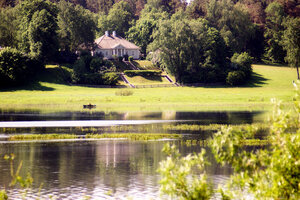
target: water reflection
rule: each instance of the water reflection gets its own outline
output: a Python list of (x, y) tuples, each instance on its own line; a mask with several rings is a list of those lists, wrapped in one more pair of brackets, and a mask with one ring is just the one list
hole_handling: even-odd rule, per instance
[(258, 111), (230, 111), (208, 112), (182, 112), (174, 111), (152, 112), (108, 112), (110, 113), (95, 111), (69, 112), (61, 112), (45, 113), (37, 111), (23, 110), (0, 110), (0, 121), (51, 121), (74, 120), (195, 120), (202, 124), (237, 124), (259, 122), (263, 121), (263, 117), (264, 112)]
[[(43, 182), (43, 189), (41, 193), (41, 197), (45, 198), (49, 195), (53, 195), (60, 199), (77, 199), (87, 196), (93, 199), (106, 198), (123, 198), (127, 196), (135, 198), (158, 198), (158, 185), (159, 177), (156, 171), (161, 160), (165, 158), (161, 151), (165, 141), (147, 142), (133, 142), (116, 140), (101, 141), (58, 143), (32, 143), (0, 144), (1, 157), (6, 153), (14, 152), (16, 155), (16, 164), (23, 160), (23, 167), (21, 173), (24, 177), (28, 171), (32, 174), (35, 183), (33, 188), (33, 192), (30, 192), (28, 197), (36, 197), (39, 184)], [(214, 163), (208, 168), (208, 172), (218, 183), (222, 183), (231, 172), (229, 168), (220, 168), (215, 164), (212, 155), (208, 152), (209, 159)], [(9, 169), (9, 163), (0, 158), (0, 188), (4, 187), (8, 188), (10, 178)], [(183, 155), (193, 152), (200, 152), (200, 146), (189, 146), (181, 145), (177, 142)], [(11, 190), (7, 189), (12, 199), (17, 198), (20, 194), (20, 190)], [(112, 191), (112, 196), (108, 195), (108, 191)]]

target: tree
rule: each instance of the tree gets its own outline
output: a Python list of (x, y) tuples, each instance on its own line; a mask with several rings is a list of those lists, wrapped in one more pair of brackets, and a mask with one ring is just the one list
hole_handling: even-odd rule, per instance
[(56, 19), (58, 11), (57, 7), (52, 3), (48, 1), (38, 0), (28, 1), (30, 0), (26, 0), (21, 2), (18, 9), (19, 13), (19, 29), (18, 33), (19, 43), (19, 47), (22, 51), (38, 58), (46, 62), (55, 59), (54, 56), (58, 49), (57, 38), (57, 30), (58, 28)]
[(269, 4), (265, 11), (266, 11), (267, 18), (266, 16), (266, 22), (265, 31), (264, 35), (268, 46), (266, 47), (265, 54), (265, 58), (273, 62), (285, 63), (284, 62), (284, 58), (286, 55), (286, 53), (283, 48), (281, 44), (284, 29), (283, 22), (285, 15), (285, 13), (283, 7), (280, 3), (276, 2), (272, 2), (274, 3)]
[(162, 10), (167, 12), (171, 15), (180, 10), (185, 10), (186, 6), (186, 2), (185, 1), (177, 0), (148, 0), (147, 3), (150, 6), (157, 9), (162, 9)]
[(9, 87), (22, 84), (29, 81), (33, 79), (33, 75), (37, 72), (38, 68), (36, 67), (39, 67), (33, 63), (30, 59), (23, 54), (23, 53), (16, 49), (8, 47), (0, 51), (0, 87)]
[(5, 47), (16, 47), (17, 45), (17, 28), (18, 24), (16, 18), (17, 13), (16, 12), (16, 8), (8, 8), (4, 9), (0, 9), (0, 46)]
[(75, 51), (79, 45), (83, 44), (86, 46), (90, 46), (94, 42), (96, 26), (95, 20), (93, 18), (93, 14), (87, 10), (78, 5), (74, 6), (73, 4), (63, 1), (59, 1), (58, 7), (60, 11), (58, 15), (58, 24), (59, 28), (58, 32), (59, 36), (60, 46), (62, 50), (71, 51)]
[(28, 39), (30, 47), (30, 55), (34, 58), (38, 59), (39, 60), (49, 61), (54, 60), (56, 55), (57, 55), (58, 46), (57, 35), (56, 33), (57, 29), (57, 25), (55, 19), (47, 10), (43, 9), (43, 10), (35, 12), (30, 23), (28, 31)]
[(191, 4), (187, 6), (187, 10), (186, 10), (190, 18), (197, 19), (197, 18), (206, 16), (207, 12), (207, 7), (206, 9), (208, 2), (208, 0), (194, 0), (190, 3)]
[(286, 23), (285, 21), (284, 25), (286, 28), (283, 35), (283, 47), (285, 51), (286, 49), (287, 54), (285, 58), (285, 61), (292, 67), (296, 67), (297, 71), (297, 76), (299, 80), (299, 72), (298, 68), (300, 63), (300, 19), (299, 17), (297, 18), (287, 18)]
[(161, 11), (154, 8), (150, 9), (148, 9), (149, 4), (148, 6), (147, 4), (144, 10), (143, 10), (139, 20), (136, 21), (135, 25), (130, 28), (126, 34), (128, 39), (136, 44), (141, 47), (141, 51), (142, 53), (146, 53), (147, 47), (153, 40), (152, 35), (154, 31), (158, 28), (159, 22), (161, 20), (167, 19), (169, 15), (165, 12), (161, 12)]
[(247, 45), (254, 34), (254, 26), (250, 19), (249, 14), (240, 8), (235, 6), (230, 0), (222, 0), (218, 1), (214, 0), (211, 0), (208, 5), (207, 10), (207, 14), (206, 18), (210, 23), (211, 25), (219, 30), (227, 45), (231, 50), (232, 54), (236, 52), (238, 53), (242, 52), (247, 51)]
[(99, 19), (98, 24), (100, 31), (99, 31), (101, 35), (106, 31), (116, 31), (119, 36), (124, 37), (125, 37), (125, 33), (130, 29), (131, 23), (134, 18), (134, 14), (130, 7), (128, 3), (124, 1), (121, 1), (113, 5), (112, 9), (110, 9), (108, 14), (107, 16), (102, 14)]
[(209, 27), (207, 21), (201, 19), (192, 21), (187, 19), (182, 12), (178, 12), (173, 15), (171, 19), (162, 21), (154, 35), (154, 40), (148, 49), (153, 51), (151, 52), (159, 51), (162, 63), (161, 64), (166, 67), (174, 75), (177, 82), (217, 82), (225, 79), (226, 63), (226, 47), (224, 41), (217, 30), (215, 28)]

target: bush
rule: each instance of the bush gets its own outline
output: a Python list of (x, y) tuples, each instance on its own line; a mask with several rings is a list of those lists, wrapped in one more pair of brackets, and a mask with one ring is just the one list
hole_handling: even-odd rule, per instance
[(160, 70), (126, 70), (124, 71), (125, 75), (132, 77), (130, 76), (141, 76), (146, 77), (153, 76), (157, 76), (161, 75), (162, 71)]
[(133, 61), (133, 57), (131, 56), (129, 56), (128, 59), (130, 62)]
[(231, 59), (232, 65), (235, 70), (242, 71), (245, 73), (247, 79), (248, 78), (251, 76), (252, 70), (251, 63), (252, 65), (253, 59), (248, 53), (245, 52), (240, 54), (236, 53), (234, 54)]
[(26, 56), (21, 52), (16, 49), (12, 48), (6, 48), (1, 51), (0, 52), (0, 87), (6, 87), (11, 86), (20, 85), (26, 82), (32, 81), (34, 78), (34, 74), (39, 71), (42, 67), (41, 63), (35, 60), (33, 60)]
[(246, 76), (244, 72), (242, 71), (231, 71), (233, 72), (229, 72), (227, 76), (226, 81), (227, 84), (232, 86), (239, 85), (243, 84), (245, 82), (246, 78)]
[(116, 96), (129, 96), (133, 95), (134, 92), (131, 90), (117, 90), (115, 93)]
[(111, 72), (110, 73), (106, 73), (102, 75), (103, 83), (105, 85), (116, 85), (118, 83), (119, 75), (115, 73)]
[(122, 62), (123, 61), (123, 57), (121, 56), (119, 56), (118, 59), (119, 62)]
[(102, 66), (106, 64), (104, 63), (103, 59), (97, 57), (95, 58), (94, 58), (91, 60), (89, 68), (91, 72), (99, 72)]

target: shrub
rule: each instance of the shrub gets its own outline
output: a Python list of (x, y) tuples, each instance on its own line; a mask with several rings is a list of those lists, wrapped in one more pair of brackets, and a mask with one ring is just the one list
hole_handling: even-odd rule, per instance
[(103, 83), (103, 84), (108, 85), (116, 85), (118, 83), (119, 75), (115, 73), (111, 72), (110, 73), (106, 73), (102, 75)]
[(252, 70), (251, 63), (252, 65), (253, 59), (248, 53), (245, 52), (240, 54), (236, 53), (234, 54), (231, 59), (232, 65), (235, 70), (240, 70), (244, 72), (247, 78), (249, 78), (251, 76)]
[(147, 77), (152, 76), (156, 76), (160, 75), (162, 71), (160, 70), (125, 70), (124, 73), (128, 76), (142, 76), (146, 77), (149, 76)]
[(16, 49), (12, 48), (6, 48), (1, 51), (0, 52), (0, 86), (4, 87), (2, 86), (8, 87), (6, 86), (20, 85), (26, 82), (33, 80), (34, 76), (33, 75), (42, 68), (42, 65), (37, 61), (31, 59), (26, 56), (21, 52)]
[(95, 58), (94, 58), (91, 60), (89, 68), (91, 72), (98, 72), (105, 63), (104, 63), (103, 59), (97, 57)]
[(246, 76), (244, 72), (242, 71), (231, 71), (233, 72), (229, 72), (227, 76), (226, 81), (227, 84), (232, 86), (236, 85), (240, 85), (244, 83), (246, 79)]
[(133, 61), (133, 57), (131, 56), (129, 56), (128, 59), (130, 62)]
[(133, 95), (134, 92), (131, 90), (117, 90), (115, 93), (116, 96), (129, 96)]

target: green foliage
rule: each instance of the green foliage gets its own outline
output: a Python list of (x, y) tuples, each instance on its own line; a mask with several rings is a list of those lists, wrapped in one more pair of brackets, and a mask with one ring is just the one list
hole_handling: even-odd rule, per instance
[(25, 55), (16, 49), (12, 48), (6, 48), (1, 51), (0, 52), (0, 87), (8, 87), (16, 85), (19, 85), (29, 81), (32, 81), (34, 77), (33, 75), (38, 72), (41, 67), (40, 67), (39, 63), (26, 57)]
[(174, 14), (171, 19), (162, 21), (157, 32), (154, 35), (154, 41), (149, 48), (153, 52), (158, 51), (162, 65), (167, 67), (168, 71), (175, 76), (176, 82), (186, 82), (186, 80), (191, 80), (194, 82), (212, 82), (225, 81), (226, 76), (223, 73), (228, 66), (225, 59), (227, 53), (224, 41), (217, 30), (208, 26), (207, 21), (202, 19), (194, 20), (188, 20), (183, 13), (177, 12), (179, 13)]
[(94, 41), (96, 27), (96, 23), (92, 13), (80, 6), (79, 5), (75, 6), (72, 4), (63, 0), (58, 3), (59, 12), (58, 15), (58, 22), (59, 30), (58, 30), (60, 46), (63, 49), (67, 51), (75, 51), (79, 46), (83, 44), (87, 46), (91, 45)]
[(276, 62), (280, 63), (284, 63), (284, 58), (286, 54), (281, 44), (281, 42), (283, 38), (283, 34), (284, 28), (283, 23), (285, 15), (283, 5), (276, 1), (270, 4), (269, 4), (265, 11), (266, 13), (266, 23), (265, 32), (264, 34), (267, 44), (265, 51), (265, 58), (270, 61), (276, 63)]
[(131, 56), (129, 56), (128, 59), (128, 61), (131, 61), (129, 62), (133, 61), (133, 57)]
[(16, 8), (8, 8), (6, 9), (1, 9), (0, 12), (0, 46), (5, 47), (16, 47), (17, 45), (17, 28), (18, 24), (16, 18), (17, 20), (17, 15)]
[[(300, 18), (287, 18), (284, 24), (286, 28), (284, 32), (282, 44), (284, 49), (287, 53), (287, 57), (286, 55), (285, 60), (289, 65), (298, 69), (300, 62)], [(299, 78), (299, 71), (298, 74), (298, 80)]]
[(57, 51), (58, 51), (57, 32), (58, 28), (56, 19), (58, 11), (57, 7), (52, 3), (48, 1), (38, 0), (28, 1), (30, 0), (25, 0), (20, 3), (18, 11), (19, 15), (19, 31), (18, 29), (19, 46), (22, 51), (29, 54), (34, 57), (44, 62), (55, 60)]
[(239, 197), (244, 190), (253, 194), (256, 199), (299, 199), (300, 195), (300, 190), (299, 186), (300, 182), (300, 170), (299, 166), (300, 154), (299, 150), (300, 146), (299, 116), (300, 110), (300, 104), (296, 102), (296, 112), (297, 114), (295, 118), (291, 115), (282, 111), (278, 105), (274, 111), (270, 133), (269, 137), (269, 141), (271, 145), (271, 149), (259, 149), (251, 151), (245, 151), (243, 147), (243, 141), (253, 137), (253, 127), (246, 131), (242, 131), (230, 128), (224, 129), (217, 133), (211, 141), (211, 146), (217, 161), (223, 164), (231, 164), (235, 171), (230, 183), (230, 191), (225, 192), (233, 197)]
[(1, 190), (0, 193), (0, 200), (8, 200), (8, 197), (5, 190)]
[[(199, 200), (207, 200), (211, 198), (212, 190), (208, 183), (204, 167), (207, 163), (204, 156), (206, 150), (202, 149), (201, 153), (197, 154), (189, 155), (185, 157), (182, 157), (175, 145), (171, 146), (168, 144), (164, 146), (163, 150), (168, 156), (166, 160), (160, 162), (160, 166), (158, 170), (161, 176), (160, 185), (161, 185), (160, 189), (161, 193), (170, 196), (170, 198), (180, 199)], [(199, 176), (195, 174), (195, 168), (203, 173)]]
[(213, 27), (217, 28), (224, 39), (226, 44), (230, 49), (232, 54), (236, 52), (239, 53), (247, 50), (247, 45), (249, 44), (250, 40), (254, 35), (255, 27), (251, 21), (248, 13), (244, 11), (241, 7), (235, 6), (233, 2), (229, 0), (211, 0), (208, 4), (207, 9), (207, 13), (206, 18)]
[(244, 52), (240, 54), (235, 53), (231, 58), (232, 66), (235, 70), (239, 70), (243, 72), (244, 72), (245, 76), (246, 79), (250, 77), (252, 72), (252, 67), (251, 65), (253, 61), (253, 59), (248, 53)]
[(161, 75), (162, 71), (158, 70), (126, 70), (125, 69), (124, 74), (131, 77), (134, 76), (142, 76), (144, 77), (157, 76)]
[(109, 85), (113, 86), (117, 84), (118, 82), (119, 76), (118, 74), (113, 72), (108, 72), (110, 73), (104, 73), (102, 76), (104, 86), (105, 85)]
[(20, 175), (20, 171), (22, 167), (23, 162), (21, 161), (18, 166), (17, 169), (14, 169), (14, 162), (15, 156), (12, 152), (10, 155), (5, 154), (4, 159), (10, 162), (10, 172), (12, 180), (11, 179), (10, 186), (15, 186), (18, 184), (23, 188), (27, 189), (31, 187), (33, 182), (33, 178), (31, 176), (29, 172), (26, 177), (26, 178), (21, 177)]
[(141, 51), (142, 53), (146, 53), (147, 47), (153, 40), (152, 33), (158, 28), (160, 19), (161, 20), (163, 20), (168, 18), (168, 14), (166, 12), (162, 12), (159, 10), (154, 8), (148, 9), (149, 5), (146, 5), (146, 7), (142, 12), (140, 18), (136, 21), (135, 25), (130, 28), (126, 34), (128, 39), (140, 47), (141, 47)]
[(113, 6), (109, 11), (108, 15), (103, 14), (99, 17), (98, 24), (100, 35), (103, 35), (105, 31), (116, 31), (119, 36), (124, 37), (126, 32), (129, 30), (131, 21), (134, 19), (134, 13), (133, 13), (131, 8), (127, 2), (125, 1), (121, 1), (117, 3), (113, 5)]
[(240, 85), (244, 83), (245, 83), (246, 77), (245, 73), (242, 71), (231, 71), (233, 72), (229, 72), (226, 79), (226, 83), (229, 85), (233, 86)]

